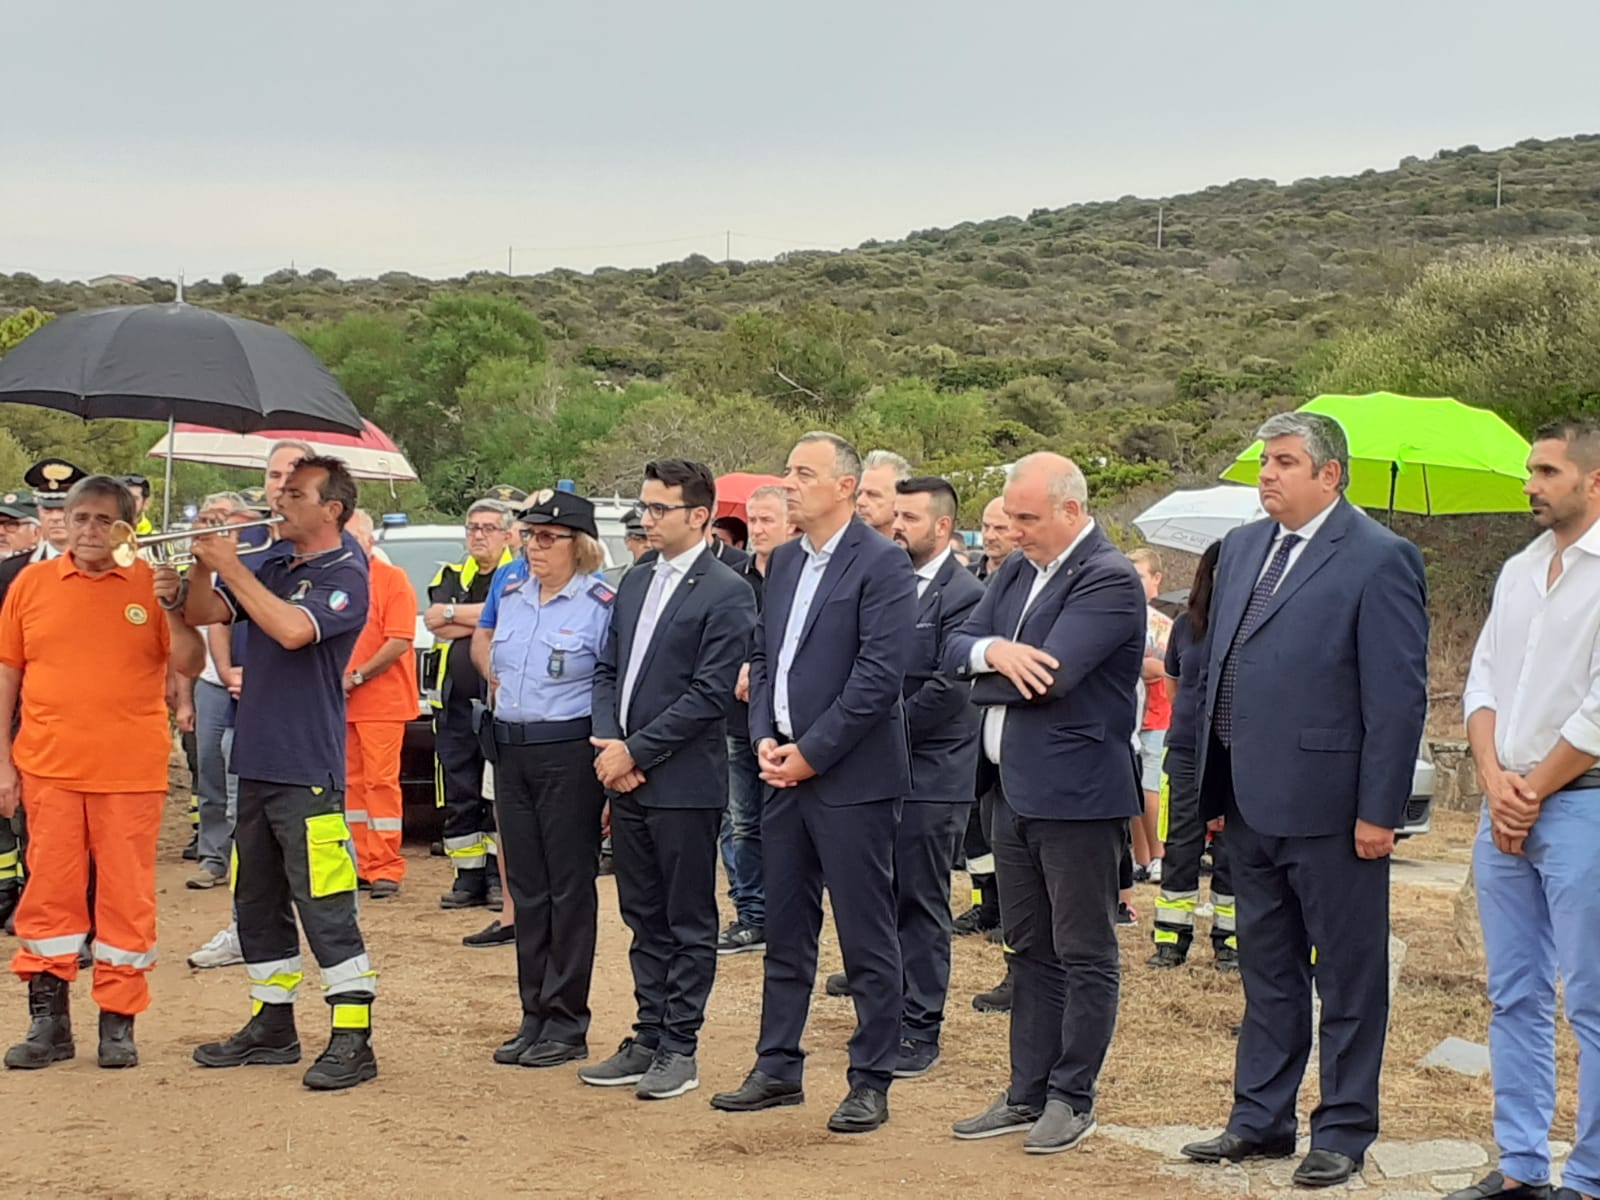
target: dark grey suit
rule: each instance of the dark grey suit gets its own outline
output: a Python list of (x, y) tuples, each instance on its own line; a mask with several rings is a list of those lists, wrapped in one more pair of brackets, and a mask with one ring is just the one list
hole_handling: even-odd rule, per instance
[(977, 765), (980, 715), (970, 702), (970, 685), (942, 671), (943, 647), (983, 597), (984, 587), (952, 556), (946, 559), (918, 601), (914, 646), (904, 690), (911, 753), (912, 789), (896, 832), (894, 863), (898, 928), (904, 984), (901, 1036), (906, 1040), (938, 1045), (949, 981), (952, 916), (950, 906), (950, 870), (972, 806), (972, 782)]
[[(1295, 1101), (1309, 1055), (1312, 977), (1322, 1000), (1321, 1103), (1311, 1116), (1312, 1146), (1359, 1159), (1378, 1132), (1378, 1087), (1388, 1016), (1389, 859), (1359, 859), (1353, 843), (1357, 818), (1388, 828), (1401, 824), (1426, 714), (1428, 625), (1423, 561), (1415, 547), (1340, 500), (1289, 566), (1254, 623), (1241, 634), (1259, 580), (1274, 554), (1275, 521), (1255, 521), (1224, 538), (1217, 570), (1198, 740), (1202, 814), (1225, 817), (1237, 907), (1246, 1014), (1238, 1046), (1231, 1132), (1253, 1141), (1294, 1137)], [(1234, 660), (1230, 737), (1216, 721), (1230, 655)]]

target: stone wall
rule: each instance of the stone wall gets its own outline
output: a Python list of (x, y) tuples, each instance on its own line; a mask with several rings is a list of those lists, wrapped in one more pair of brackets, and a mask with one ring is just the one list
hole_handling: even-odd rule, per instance
[(1434, 808), (1471, 813), (1478, 811), (1483, 798), (1472, 757), (1465, 741), (1439, 739), (1430, 741), (1429, 746), (1435, 768), (1434, 791)]

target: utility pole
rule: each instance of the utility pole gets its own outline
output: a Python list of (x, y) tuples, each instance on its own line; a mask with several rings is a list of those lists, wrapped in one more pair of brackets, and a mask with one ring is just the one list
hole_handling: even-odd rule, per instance
[(185, 278), (183, 270), (180, 268), (176, 286), (176, 301), (180, 303), (184, 302), (184, 292)]
[(731, 262), (731, 229), (725, 232), (725, 265)]
[(1158, 223), (1156, 247), (1159, 251), (1163, 248), (1164, 226), (1164, 206), (1158, 206)]
[(507, 256), (507, 272), (508, 276), (514, 275), (513, 263), (514, 247), (508, 245)]
[(1496, 197), (1495, 209), (1501, 209), (1502, 203), (1503, 172), (1497, 170)]

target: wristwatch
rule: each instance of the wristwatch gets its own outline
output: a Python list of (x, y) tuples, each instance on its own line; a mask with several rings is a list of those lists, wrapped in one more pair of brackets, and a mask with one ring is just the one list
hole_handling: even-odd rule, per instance
[(350, 677), (354, 685), (359, 686), (363, 684), (367, 681), (360, 670), (354, 670), (350, 672)]
[(453, 602), (445, 605), (443, 611), (443, 615), (446, 622), (454, 622), (456, 615), (456, 606)]

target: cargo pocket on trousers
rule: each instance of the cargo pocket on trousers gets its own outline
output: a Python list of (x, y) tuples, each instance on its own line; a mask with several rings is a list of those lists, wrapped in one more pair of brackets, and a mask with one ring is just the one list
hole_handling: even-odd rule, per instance
[(357, 887), (356, 867), (348, 847), (350, 833), (343, 814), (330, 813), (305, 818), (311, 897), (321, 898), (352, 891)]

